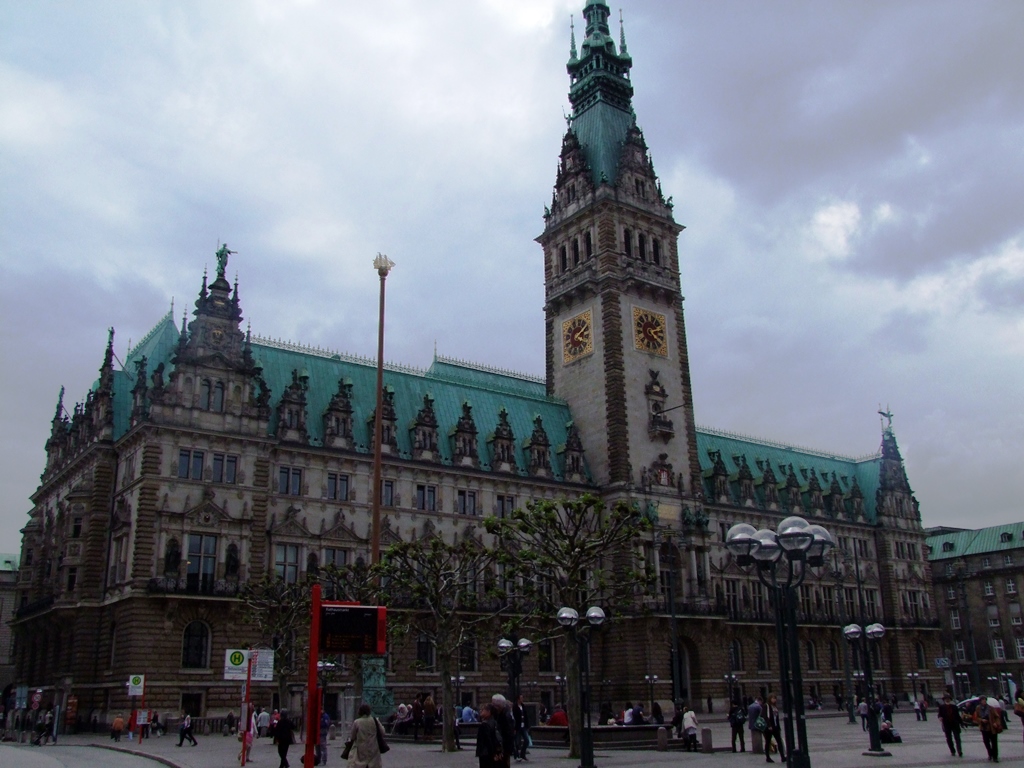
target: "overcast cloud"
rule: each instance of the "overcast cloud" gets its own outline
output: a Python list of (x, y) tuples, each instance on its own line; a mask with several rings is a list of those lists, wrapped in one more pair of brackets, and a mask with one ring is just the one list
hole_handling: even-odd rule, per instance
[[(257, 333), (365, 355), (375, 355), (376, 277), (370, 262), (379, 250), (398, 263), (388, 283), (387, 359), (424, 367), (439, 353), (543, 375), (543, 295), (540, 234), (565, 124), (569, 14), (579, 17), (584, 0), (379, 0), (375, 2), (0, 3), (0, 301), (2, 308), (0, 551), (18, 551), (59, 387), (66, 385), (70, 402), (83, 398), (101, 362), (107, 327), (114, 325), (119, 356), (174, 304), (189, 309), (219, 241), (238, 251), (228, 269), (238, 273), (244, 313)], [(1017, 2), (703, 2), (622, 0), (627, 40), (634, 64), (635, 109), (678, 220), (696, 415), (699, 424), (850, 455), (872, 453), (880, 444), (878, 405), (888, 405), (926, 525), (984, 525), (1023, 519), (1024, 199), (1024, 4)]]

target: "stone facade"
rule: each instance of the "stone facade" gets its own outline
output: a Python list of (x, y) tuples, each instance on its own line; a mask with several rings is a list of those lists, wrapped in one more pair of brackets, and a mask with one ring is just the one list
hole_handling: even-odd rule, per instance
[(1019, 689), (1024, 682), (1024, 624), (1020, 594), (1024, 587), (1024, 522), (975, 530), (948, 528), (929, 529), (927, 543), (928, 554), (932, 567), (934, 586), (933, 598), (941, 621), (943, 656), (950, 661), (946, 681), (960, 697), (980, 692), (990, 695), (1009, 695), (1008, 679)]
[[(841, 625), (849, 618), (880, 620), (891, 629), (875, 658), (880, 692), (905, 692), (910, 670), (933, 690), (943, 675), (928, 665), (941, 651), (920, 518), (891, 426), (883, 430), (881, 450), (857, 459), (696, 427), (679, 268), (678, 225), (631, 108), (630, 55), (609, 36), (605, 3), (587, 3), (587, 36), (579, 54), (573, 39), (569, 69), (574, 112), (562, 144), (558, 176), (539, 242), (544, 252), (546, 372), (543, 380), (438, 357), (427, 370), (386, 367), (382, 435), (374, 436), (375, 366), (371, 360), (254, 337), (243, 325), (239, 286), (224, 279), (229, 250), (221, 248), (215, 281), (203, 279), (191, 321), (165, 316), (115, 371), (111, 333), (95, 388), (68, 414), (61, 394), (46, 447), (47, 463), (24, 531), (15, 622), (17, 679), (56, 698), (74, 694), (83, 719), (126, 708), (124, 681), (132, 673), (146, 673), (149, 706), (216, 716), (237, 705), (238, 685), (222, 680), (223, 651), (257, 642), (239, 625), (238, 589), (268, 573), (293, 581), (319, 565), (368, 558), (372, 494), (381, 493), (384, 542), (437, 533), (448, 538), (481, 528), (479, 519), (539, 499), (574, 498), (587, 491), (632, 504), (656, 524), (641, 546), (661, 585), (643, 617), (618, 616), (594, 636), (592, 676), (601, 701), (646, 698), (645, 675), (658, 674), (654, 697), (671, 706), (673, 657), (680, 661), (679, 694), (701, 709), (708, 698), (724, 707), (726, 675), (734, 674), (742, 696), (772, 688), (778, 670), (772, 609), (757, 576), (738, 567), (723, 545), (727, 529), (738, 521), (774, 529), (785, 516), (800, 514), (828, 527), (840, 546), (827, 568), (809, 574), (800, 594), (800, 638), (806, 688), (825, 700), (845, 690)], [(437, 687), (428, 647), (409, 636), (390, 649), (388, 682), (399, 701)], [(550, 704), (561, 697), (564, 637), (541, 642), (525, 663), (523, 689), (532, 700)], [(462, 696), (477, 703), (505, 685), (489, 639), (482, 639), (461, 660)], [(342, 671), (328, 686), (329, 701), (353, 687), (352, 671)], [(372, 489), (372, 447), (381, 438), (383, 486)], [(258, 686), (257, 703), (274, 704), (275, 685)], [(295, 680), (282, 704), (296, 706), (303, 684)]]

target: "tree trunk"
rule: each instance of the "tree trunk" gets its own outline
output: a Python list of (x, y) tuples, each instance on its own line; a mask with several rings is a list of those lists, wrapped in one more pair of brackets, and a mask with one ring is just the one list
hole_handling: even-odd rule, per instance
[(442, 730), (442, 752), (455, 752), (454, 700), (451, 679), (451, 664), (449, 655), (445, 654), (439, 661), (439, 669), (441, 688)]

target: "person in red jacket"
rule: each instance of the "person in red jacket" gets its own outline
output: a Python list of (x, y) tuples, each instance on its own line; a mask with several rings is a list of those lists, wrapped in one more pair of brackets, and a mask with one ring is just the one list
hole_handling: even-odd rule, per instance
[(549, 719), (547, 724), (551, 726), (560, 726), (567, 727), (569, 723), (566, 712), (561, 706), (557, 706)]

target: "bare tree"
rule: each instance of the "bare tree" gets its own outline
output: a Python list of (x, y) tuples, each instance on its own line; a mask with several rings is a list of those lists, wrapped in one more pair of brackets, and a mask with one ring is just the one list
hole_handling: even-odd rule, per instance
[[(518, 509), (504, 519), (488, 518), (485, 522), (486, 529), (497, 536), (501, 551), (509, 553), (515, 578), (522, 586), (523, 599), (516, 604), (522, 620), (550, 630), (554, 625), (552, 618), (560, 607), (576, 608), (581, 617), (589, 606), (600, 605), (612, 616), (640, 606), (654, 585), (654, 574), (644, 563), (639, 553), (640, 535), (652, 526), (647, 517), (622, 501), (608, 510), (596, 496), (586, 495), (576, 500), (542, 501), (529, 502), (525, 509)], [(570, 716), (570, 757), (579, 758), (582, 708), (580, 689), (581, 672), (579, 650), (576, 642), (568, 642), (566, 648), (567, 704)]]

